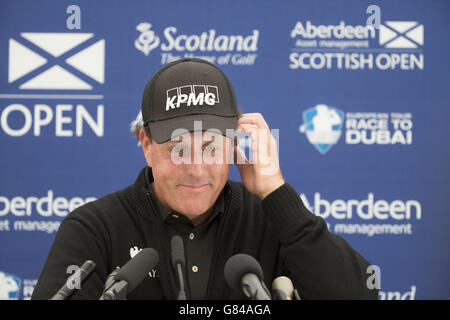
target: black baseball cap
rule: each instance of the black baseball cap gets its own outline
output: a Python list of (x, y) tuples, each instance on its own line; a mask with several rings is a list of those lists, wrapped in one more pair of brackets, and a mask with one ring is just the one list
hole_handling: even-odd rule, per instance
[[(188, 132), (199, 131), (200, 126), (202, 131), (214, 129), (225, 136), (237, 129), (237, 121), (238, 113), (234, 90), (228, 78), (218, 67), (208, 61), (197, 58), (184, 58), (168, 64), (155, 73), (146, 85), (143, 93), (142, 106), (143, 126), (149, 126), (152, 137), (158, 144), (170, 141), (174, 137), (183, 133), (173, 134), (176, 129), (184, 129)], [(195, 126), (194, 121), (201, 121), (201, 127), (198, 122)]]

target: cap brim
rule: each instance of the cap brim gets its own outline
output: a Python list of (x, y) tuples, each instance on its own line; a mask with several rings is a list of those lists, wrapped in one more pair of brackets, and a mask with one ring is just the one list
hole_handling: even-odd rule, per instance
[(155, 122), (150, 122), (149, 125), (152, 137), (155, 142), (159, 144), (169, 141), (176, 137), (187, 133), (199, 131), (207, 131), (219, 133), (225, 136), (233, 137), (237, 128), (237, 117), (224, 117), (215, 115), (205, 114), (200, 115), (195, 115), (184, 116)]

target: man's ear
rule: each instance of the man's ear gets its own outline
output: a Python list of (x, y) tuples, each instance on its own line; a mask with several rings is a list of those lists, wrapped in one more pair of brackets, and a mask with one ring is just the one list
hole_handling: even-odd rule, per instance
[(150, 154), (151, 148), (152, 143), (151, 142), (145, 133), (144, 128), (141, 128), (139, 134), (139, 138), (146, 161), (149, 167), (150, 166), (151, 168), (151, 158)]

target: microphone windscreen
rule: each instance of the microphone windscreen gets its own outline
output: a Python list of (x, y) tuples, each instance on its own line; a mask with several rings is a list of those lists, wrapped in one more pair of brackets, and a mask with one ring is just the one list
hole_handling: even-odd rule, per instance
[(225, 265), (224, 270), (224, 274), (226, 281), (230, 287), (237, 291), (241, 291), (241, 280), (244, 275), (250, 273), (255, 274), (261, 282), (263, 279), (263, 272), (261, 267), (259, 263), (256, 259), (251, 256), (247, 254), (236, 254), (228, 259)]
[(294, 289), (293, 283), (292, 282), (288, 277), (284, 276), (278, 276), (272, 283), (272, 289), (275, 290), (281, 290), (288, 297), (292, 297)]
[(119, 270), (114, 278), (116, 282), (117, 281), (124, 280), (128, 283), (128, 287), (127, 291), (131, 292), (145, 277), (157, 264), (159, 259), (159, 256), (156, 250), (152, 248), (144, 248), (130, 260)]
[(173, 236), (171, 241), (172, 261), (173, 266), (175, 269), (177, 264), (181, 264), (184, 269), (185, 265), (185, 261), (184, 244), (183, 239), (178, 235), (174, 235), (176, 236)]
[(92, 261), (91, 260), (87, 260), (81, 267), (80, 270), (81, 274), (81, 278), (87, 277), (89, 275), (93, 272), (96, 266), (96, 264)]

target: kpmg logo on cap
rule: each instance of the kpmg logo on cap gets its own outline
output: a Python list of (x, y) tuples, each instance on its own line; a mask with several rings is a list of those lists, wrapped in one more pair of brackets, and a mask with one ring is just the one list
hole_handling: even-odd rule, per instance
[(344, 118), (344, 113), (336, 108), (329, 107), (323, 104), (320, 104), (307, 110), (303, 114), (304, 123), (299, 128), (300, 132), (305, 133), (309, 141), (320, 153), (325, 154), (333, 145), (337, 143), (341, 135), (341, 131)]
[(173, 88), (167, 90), (166, 108), (166, 112), (172, 110), (181, 106), (188, 106), (207, 105), (212, 106), (219, 103), (219, 94), (217, 86), (205, 85), (187, 85)]
[[(29, 79), (19, 85), (19, 89), (58, 90), (92, 90), (92, 85), (83, 80), (72, 72), (69, 71), (71, 67), (99, 83), (104, 84), (105, 46), (105, 40), (98, 41), (86, 47), (81, 45), (93, 37), (93, 33), (21, 33), (22, 38), (20, 42), (11, 38), (9, 41), (9, 54), (8, 83), (13, 83), (19, 80), (25, 76), (42, 67), (43, 71)], [(41, 50), (40, 54), (36, 53), (33, 47), (34, 46)], [(73, 53), (76, 48), (82, 48), (77, 52)], [(32, 44), (30, 49), (28, 42)], [(67, 53), (71, 53), (68, 57)]]
[(387, 48), (418, 48), (419, 45), (423, 47), (424, 41), (424, 27), (416, 21), (386, 21), (384, 25), (380, 25), (379, 44)]

